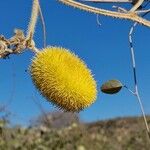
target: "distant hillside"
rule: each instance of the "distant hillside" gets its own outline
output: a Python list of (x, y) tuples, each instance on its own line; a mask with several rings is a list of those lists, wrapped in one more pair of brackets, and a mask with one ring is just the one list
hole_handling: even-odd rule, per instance
[[(69, 126), (61, 128), (48, 128), (42, 125), (40, 126), (26, 128), (18, 127), (13, 128), (9, 128), (4, 125), (0, 124), (0, 150), (150, 150), (150, 142), (146, 133), (145, 128), (143, 121), (143, 118), (135, 117), (137, 118), (119, 118), (111, 120), (104, 121), (100, 121), (86, 124), (81, 124), (74, 123)], [(150, 117), (148, 117), (148, 122), (150, 126)]]

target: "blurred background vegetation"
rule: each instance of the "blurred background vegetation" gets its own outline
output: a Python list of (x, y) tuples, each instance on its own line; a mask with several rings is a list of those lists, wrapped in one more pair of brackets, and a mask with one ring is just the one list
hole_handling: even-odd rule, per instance
[[(0, 150), (149, 150), (150, 142), (146, 133), (145, 128), (142, 117), (118, 118), (110, 120), (100, 121), (88, 123), (83, 122), (76, 113), (71, 113), (58, 111), (52, 112), (46, 112), (42, 110), (40, 115), (35, 118), (31, 119), (29, 126), (24, 127), (17, 125), (12, 125), (9, 121), (9, 116), (12, 114), (8, 112), (4, 109), (1, 109), (0, 130)], [(149, 125), (150, 123), (150, 117), (147, 116)]]

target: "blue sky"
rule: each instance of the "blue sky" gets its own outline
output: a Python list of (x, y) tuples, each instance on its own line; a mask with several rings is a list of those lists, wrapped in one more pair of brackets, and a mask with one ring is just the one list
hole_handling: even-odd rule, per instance
[[(111, 17), (100, 16), (101, 28), (97, 24), (95, 15), (66, 6), (54, 0), (42, 0), (41, 5), (47, 28), (47, 45), (60, 46), (70, 49), (72, 51), (85, 61), (88, 66), (92, 71), (97, 82), (98, 94), (96, 102), (90, 107), (79, 113), (82, 120), (87, 121), (93, 121), (126, 116), (138, 116), (142, 114), (136, 98), (125, 89), (124, 89), (119, 93), (115, 95), (106, 95), (100, 92), (100, 87), (105, 80), (114, 79), (118, 79), (131, 88), (133, 88), (133, 80), (130, 56), (130, 52), (128, 38), (128, 32), (133, 22), (116, 19), (109, 18)], [(33, 97), (36, 93), (39, 101), (46, 111), (53, 111), (58, 109), (53, 107), (51, 103), (47, 102), (36, 90), (33, 85), (29, 73), (25, 71), (29, 66), (34, 55), (31, 51), (27, 51), (22, 54), (17, 56), (13, 55), (8, 60), (0, 60), (1, 71), (0, 72), (0, 104), (7, 103), (12, 93), (12, 87), (14, 93), (11, 105), (10, 104), (9, 109), (12, 113), (12, 123), (27, 124), (30, 119), (40, 114), (40, 111), (33, 101)], [(150, 46), (149, 41), (150, 29), (139, 24), (134, 33), (134, 44), (136, 52), (137, 71), (138, 77), (139, 88), (146, 114), (150, 114), (150, 103), (149, 99), (150, 71), (149, 67), (150, 63)], [(8, 38), (12, 36), (14, 28), (19, 28), (26, 31), (30, 16), (32, 0), (1, 0), (0, 11), (1, 24), (0, 25), (0, 34), (4, 35)], [(42, 49), (42, 42), (43, 38), (41, 25), (39, 21), (38, 22), (34, 38), (38, 48)], [(104, 7), (109, 8), (105, 5), (101, 4), (100, 7)]]

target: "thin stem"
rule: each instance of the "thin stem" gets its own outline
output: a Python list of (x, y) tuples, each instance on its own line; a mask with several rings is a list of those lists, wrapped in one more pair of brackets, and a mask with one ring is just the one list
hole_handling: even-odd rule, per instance
[(134, 95), (135, 95), (135, 92), (134, 92), (125, 85), (123, 87), (127, 89), (128, 91)]
[(146, 10), (141, 10), (135, 11), (137, 14), (146, 13), (150, 12), (150, 9)]
[(35, 53), (37, 53), (41, 51), (35, 47), (31, 49), (33, 50), (32, 51)]
[(136, 96), (138, 100), (142, 113), (145, 124), (149, 138), (150, 138), (150, 130), (147, 122), (146, 115), (145, 114), (143, 105), (141, 99), (139, 95), (138, 89), (137, 88)]
[(35, 29), (35, 28), (37, 21), (39, 9), (39, 0), (33, 0), (32, 12), (31, 17), (28, 28), (27, 33), (26, 39), (27, 38), (28, 39), (29, 37), (30, 39), (31, 33), (33, 37)]
[(138, 92), (134, 92), (131, 90), (126, 86), (124, 86), (127, 90), (137, 97), (138, 101), (139, 102), (142, 113), (145, 124), (148, 135), (150, 138), (150, 129), (149, 129), (146, 117), (144, 110), (143, 103), (142, 105), (141, 99)]
[[(135, 54), (133, 46), (132, 37), (132, 33), (133, 35), (134, 27), (138, 24), (136, 23), (138, 22), (134, 23), (130, 30), (129, 35), (130, 50), (131, 54), (132, 64), (133, 74), (134, 82), (135, 90), (135, 94), (133, 94), (137, 97), (140, 107), (143, 117), (146, 128), (149, 138), (150, 138), (150, 131), (147, 121), (146, 116), (144, 110), (144, 109), (141, 98), (140, 97), (139, 93), (137, 80), (136, 67)], [(146, 13), (142, 16), (144, 16), (148, 13)]]
[(46, 27), (43, 15), (42, 10), (39, 4), (39, 11), (42, 24), (43, 32), (43, 39), (44, 37), (43, 44), (45, 48), (46, 46)]
[(101, 26), (100, 20), (99, 19), (99, 15), (97, 13), (96, 17), (96, 21), (99, 26)]
[[(137, 82), (136, 71), (136, 66), (135, 57), (133, 45), (132, 39), (132, 35), (134, 28), (137, 24), (138, 23), (134, 23), (134, 24), (131, 28), (129, 34), (129, 38), (130, 48), (132, 63), (133, 73), (135, 88), (137, 86)], [(136, 88), (135, 89), (136, 91)]]
[(137, 0), (136, 2), (130, 10), (130, 12), (134, 12), (141, 6), (144, 1), (145, 0)]
[(116, 6), (112, 6), (112, 8), (116, 8), (118, 12), (120, 12), (127, 13), (127, 10), (121, 7)]

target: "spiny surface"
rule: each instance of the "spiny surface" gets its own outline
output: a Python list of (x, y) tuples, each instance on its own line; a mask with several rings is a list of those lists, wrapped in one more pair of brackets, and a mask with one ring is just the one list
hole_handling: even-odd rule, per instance
[(58, 107), (67, 111), (79, 111), (90, 105), (95, 101), (97, 93), (96, 84), (96, 83), (92, 75), (90, 70), (89, 70), (84, 62), (74, 54), (67, 50), (63, 48), (57, 47), (50, 47), (46, 48), (35, 56), (32, 62), (31, 68), (31, 75), (34, 83), (37, 88), (41, 93), (41, 94), (53, 103), (57, 105)]

